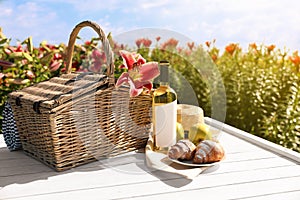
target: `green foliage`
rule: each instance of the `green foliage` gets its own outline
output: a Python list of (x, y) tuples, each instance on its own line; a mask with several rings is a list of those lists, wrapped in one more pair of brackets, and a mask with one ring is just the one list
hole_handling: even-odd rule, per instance
[[(0, 77), (0, 111), (2, 114), (3, 105), (7, 98), (7, 95), (12, 91), (21, 89), (32, 84), (46, 80), (50, 78), (59, 74), (59, 69), (62, 65), (62, 58), (61, 54), (64, 50), (64, 46), (59, 45), (53, 46), (42, 42), (39, 48), (34, 48), (32, 44), (32, 40), (31, 36), (17, 46), (10, 46), (10, 39), (6, 38), (2, 35), (2, 38), (0, 38), (0, 70), (1, 68)], [(2, 115), (0, 119), (2, 121)], [(1, 122), (0, 127), (1, 129)]]
[(230, 124), (236, 127), (296, 151), (300, 152), (299, 115), (300, 106), (299, 97), (300, 82), (299, 78), (298, 63), (293, 61), (292, 57), (288, 57), (286, 52), (274, 49), (275, 45), (258, 47), (254, 44), (250, 45), (247, 53), (242, 51), (237, 44), (229, 44), (235, 46), (232, 52), (227, 48), (223, 55), (219, 56), (216, 63), (222, 75), (227, 97), (227, 108), (226, 123)]

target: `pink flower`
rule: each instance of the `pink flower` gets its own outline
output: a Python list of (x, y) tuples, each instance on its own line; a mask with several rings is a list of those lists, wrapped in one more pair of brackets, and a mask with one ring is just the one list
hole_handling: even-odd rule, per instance
[(187, 44), (190, 50), (192, 51), (194, 47), (195, 43), (193, 42), (188, 42)]
[(139, 49), (140, 47), (142, 42), (141, 39), (137, 39), (139, 40), (136, 40), (136, 44)]
[(7, 47), (9, 48), (5, 48), (4, 51), (7, 55), (9, 55), (14, 51), (10, 49), (12, 48)]
[(192, 50), (186, 50), (185, 53), (187, 56), (190, 56), (192, 52), (190, 51)]
[(98, 50), (99, 49), (94, 49), (92, 52), (91, 57), (96, 60), (100, 60), (104, 62), (106, 62), (106, 58), (105, 53)]
[(35, 74), (30, 70), (27, 70), (26, 75), (29, 79), (31, 79), (35, 78)]
[(140, 65), (145, 63), (146, 61), (141, 55), (134, 52), (135, 53), (131, 53), (125, 50), (120, 50), (119, 52), (123, 59), (123, 64), (118, 68), (125, 68), (129, 70), (132, 70), (135, 66), (136, 65)]
[(137, 39), (136, 42), (137, 47), (140, 48), (143, 44), (144, 47), (149, 48), (151, 46), (152, 42), (150, 39), (144, 38), (139, 38), (141, 39)]
[(62, 59), (62, 55), (58, 53), (55, 53), (53, 57), (54, 60), (58, 60)]
[(152, 42), (150, 39), (146, 39), (146, 37), (143, 41), (143, 45), (147, 48), (149, 48), (151, 46)]
[(130, 88), (130, 96), (133, 97), (138, 96), (143, 90), (143, 88), (146, 88), (149, 92), (152, 88), (152, 79), (153, 79), (159, 75), (158, 63), (156, 62), (150, 62), (146, 63), (146, 60), (139, 54), (135, 53), (131, 53), (121, 49), (120, 54), (123, 59), (123, 64), (119, 67), (128, 69), (128, 72), (123, 72), (117, 81), (116, 86), (118, 87), (126, 83), (129, 84)]
[(85, 43), (83, 43), (87, 46), (89, 46), (93, 43), (90, 41), (85, 41)]
[(98, 61), (94, 61), (91, 66), (88, 67), (88, 69), (89, 71), (97, 73), (97, 72), (101, 72), (102, 67), (103, 63), (100, 61), (101, 62)]
[(50, 71), (55, 71), (59, 69), (61, 65), (61, 62), (60, 62), (56, 60), (52, 61), (52, 63), (50, 65)]
[(19, 46), (15, 49), (15, 52), (23, 52), (23, 49), (21, 45), (17, 45)]
[(161, 48), (164, 49), (172, 49), (177, 47), (175, 46), (177, 46), (179, 41), (173, 38), (170, 38), (170, 39), (166, 41), (162, 44), (161, 43)]
[(96, 49), (95, 48), (92, 52), (91, 56), (92, 60), (92, 64), (93, 65), (89, 66), (89, 70), (93, 72), (101, 72), (102, 67), (106, 62), (106, 58), (105, 53)]

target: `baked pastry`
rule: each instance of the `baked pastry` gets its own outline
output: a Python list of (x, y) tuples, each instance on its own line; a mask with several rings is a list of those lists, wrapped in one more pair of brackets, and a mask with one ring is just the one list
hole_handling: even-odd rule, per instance
[(210, 140), (204, 140), (198, 144), (196, 148), (195, 153), (193, 160), (193, 163), (197, 163), (198, 164), (216, 162), (222, 160), (224, 156), (224, 150), (220, 143)]
[(183, 140), (179, 140), (175, 145), (171, 146), (168, 152), (168, 157), (172, 159), (190, 160), (192, 160), (194, 156), (196, 147), (192, 142), (186, 139), (181, 139)]

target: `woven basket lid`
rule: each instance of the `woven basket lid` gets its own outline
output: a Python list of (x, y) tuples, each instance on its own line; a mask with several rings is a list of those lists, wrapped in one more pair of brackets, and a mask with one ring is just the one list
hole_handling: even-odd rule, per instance
[(9, 94), (9, 97), (15, 100), (17, 104), (24, 104), (22, 103), (31, 104), (38, 104), (38, 106), (46, 108), (51, 109), (72, 100), (76, 99), (85, 94), (96, 91), (100, 89), (104, 89), (108, 88), (108, 79), (106, 75), (94, 74), (63, 74), (62, 76), (58, 77), (51, 78), (50, 80), (38, 83), (18, 91), (13, 92)]

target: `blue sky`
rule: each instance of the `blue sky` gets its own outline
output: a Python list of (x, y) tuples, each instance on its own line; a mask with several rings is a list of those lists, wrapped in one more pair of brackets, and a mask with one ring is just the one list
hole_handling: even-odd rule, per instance
[[(110, 32), (117, 37), (129, 31), (133, 31), (148, 28), (148, 32), (154, 31), (153, 34), (158, 36), (160, 30), (171, 30), (161, 39), (167, 39), (171, 37), (182, 36), (199, 44), (203, 44), (207, 41), (216, 40), (217, 47), (223, 47), (227, 44), (233, 42), (238, 43), (245, 48), (251, 43), (264, 44), (268, 45), (273, 44), (281, 48), (285, 47), (293, 51), (300, 48), (300, 4), (298, 0), (183, 0), (179, 1), (163, 0), (140, 0), (138, 1), (130, 0), (41, 0), (37, 1), (13, 0), (0, 0), (0, 26), (6, 36), (16, 41), (16, 39), (23, 40), (32, 35), (35, 45), (44, 40), (50, 43), (67, 43), (70, 32), (76, 24), (84, 20), (91, 20), (96, 22), (103, 28), (106, 33)], [(88, 30), (83, 30), (80, 34), (81, 38), (88, 39), (93, 35), (92, 31)], [(148, 37), (145, 32), (137, 31), (135, 37)]]

